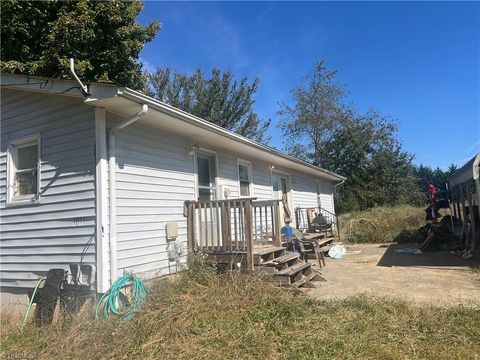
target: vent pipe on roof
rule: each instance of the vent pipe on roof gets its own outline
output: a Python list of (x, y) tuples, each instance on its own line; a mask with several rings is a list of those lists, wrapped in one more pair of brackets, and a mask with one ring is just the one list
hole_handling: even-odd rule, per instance
[(88, 89), (86, 85), (84, 85), (76, 74), (74, 68), (74, 59), (72, 58), (70, 58), (70, 72), (79, 85), (81, 91), (84, 96), (89, 96)]

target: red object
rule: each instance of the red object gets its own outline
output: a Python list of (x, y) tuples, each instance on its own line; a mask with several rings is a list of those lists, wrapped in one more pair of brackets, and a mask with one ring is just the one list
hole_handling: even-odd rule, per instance
[(438, 211), (439, 207), (435, 196), (436, 190), (434, 185), (433, 184), (429, 184), (428, 186), (428, 190), (429, 194), (428, 193), (429, 200), (434, 211)]

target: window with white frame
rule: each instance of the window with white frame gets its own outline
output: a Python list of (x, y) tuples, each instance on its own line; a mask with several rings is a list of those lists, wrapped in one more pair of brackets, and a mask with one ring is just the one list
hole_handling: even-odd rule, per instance
[(9, 167), (7, 199), (9, 203), (37, 202), (39, 193), (39, 181), (40, 175), (39, 171), (40, 155), (40, 137), (38, 134), (27, 138), (24, 138), (10, 142), (8, 149), (8, 165)]
[(243, 197), (249, 197), (252, 195), (251, 192), (251, 183), (252, 185), (251, 176), (251, 165), (249, 162), (243, 161), (238, 161), (238, 173), (240, 192), (240, 196)]
[(216, 199), (216, 161), (215, 156), (210, 154), (201, 152), (197, 152), (196, 160), (197, 176), (198, 201), (211, 201)]

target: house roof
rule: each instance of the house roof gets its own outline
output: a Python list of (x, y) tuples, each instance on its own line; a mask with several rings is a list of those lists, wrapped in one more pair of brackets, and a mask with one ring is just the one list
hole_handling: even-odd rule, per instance
[[(148, 105), (150, 109), (146, 115), (142, 117), (141, 122), (160, 128), (173, 133), (177, 133), (190, 139), (193, 145), (199, 144), (202, 148), (211, 145), (235, 152), (247, 158), (255, 151), (255, 158), (259, 158), (276, 167), (285, 168), (304, 172), (334, 181), (341, 182), (347, 178), (335, 173), (308, 163), (277, 150), (271, 147), (252, 140), (225, 129), (217, 125), (181, 110), (134, 90), (113, 84), (97, 83), (87, 83), (90, 95), (84, 98), (84, 102), (89, 105), (102, 107), (111, 112), (124, 117), (128, 117), (136, 113), (144, 103)], [(2, 88), (12, 88), (30, 91), (37, 91), (66, 96), (83, 97), (74, 81), (44, 78), (21, 75), (6, 74), (2, 73), (1, 78)]]
[(469, 180), (475, 180), (479, 179), (480, 159), (480, 154), (477, 154), (459, 169), (450, 176), (449, 181), (450, 187), (453, 187), (457, 185), (465, 182)]

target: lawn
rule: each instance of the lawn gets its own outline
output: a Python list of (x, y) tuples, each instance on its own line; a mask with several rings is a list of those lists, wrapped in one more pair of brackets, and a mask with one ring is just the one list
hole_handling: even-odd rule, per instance
[(151, 358), (174, 359), (353, 359), (476, 359), (475, 354), (480, 354), (480, 309), (460, 306), (445, 308), (427, 307), (383, 297), (354, 296), (341, 301), (334, 300), (320, 301), (302, 293), (276, 287), (259, 278), (237, 274), (216, 274), (199, 267), (194, 267), (173, 279), (165, 279), (152, 282), (148, 303), (129, 321), (114, 320), (94, 320), (93, 315), (88, 309), (82, 315), (58, 321), (49, 327), (39, 328), (29, 325), (20, 333), (18, 326), (4, 314), (2, 318), (2, 358), (15, 358), (19, 356), (43, 359), (81, 358), (86, 359)]

